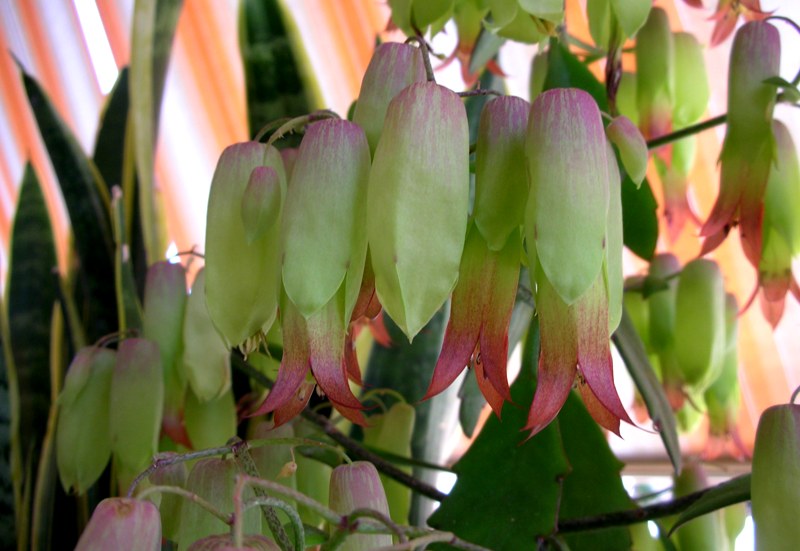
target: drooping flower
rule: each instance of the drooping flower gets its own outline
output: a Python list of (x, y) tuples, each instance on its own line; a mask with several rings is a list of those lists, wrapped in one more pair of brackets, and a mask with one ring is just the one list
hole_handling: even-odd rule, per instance
[(776, 99), (776, 87), (764, 81), (778, 74), (780, 61), (780, 39), (777, 29), (766, 22), (750, 22), (740, 28), (735, 37), (732, 49), (729, 74), (727, 130), (720, 157), (721, 169), (720, 192), (712, 210), (700, 233), (704, 238), (701, 255), (712, 251), (723, 241), (732, 227), (738, 223), (744, 253), (753, 266), (757, 266), (761, 257), (762, 235), (763, 199), (774, 154), (774, 140), (771, 126), (772, 114)]
[(541, 348), (536, 389), (526, 428), (534, 435), (556, 417), (578, 375), (580, 391), (591, 414), (602, 426), (618, 433), (620, 420), (631, 422), (614, 388), (609, 339), (619, 320), (622, 298), (620, 178), (613, 152), (606, 140), (599, 110), (590, 95), (578, 89), (555, 89), (542, 93), (532, 105), (526, 146), (531, 187), (525, 217), (526, 242), (531, 269), (531, 282), (536, 294), (536, 306), (540, 321)]
[(468, 364), (474, 367), (479, 388), (498, 417), (504, 400), (511, 400), (506, 370), (508, 349), (508, 327), (517, 289), (521, 243), (520, 232), (528, 190), (524, 145), (530, 106), (527, 101), (514, 97), (500, 97), (487, 102), (481, 114), (476, 159), (474, 222), (469, 228), (459, 270), (459, 279), (452, 296), (451, 311), (440, 356), (425, 398), (438, 394), (450, 385)]
[(310, 371), (320, 388), (340, 412), (354, 422), (363, 424), (362, 405), (349, 389), (345, 356), (345, 338), (352, 313), (360, 296), (367, 250), (365, 223), (366, 192), (370, 161), (369, 146), (364, 132), (356, 123), (330, 119), (309, 125), (300, 147), (288, 189), (283, 215), (283, 275), (284, 297), (281, 302), (284, 354), (274, 387), (255, 414), (274, 412), (276, 425), (283, 423), (300, 411), (308, 401), (312, 385), (305, 377)]
[(469, 192), (469, 135), (465, 107), (457, 94), (433, 82), (414, 83), (396, 95), (388, 107), (383, 131), (375, 153), (369, 179), (367, 230), (377, 294), (385, 310), (411, 340), (445, 302), (455, 286), (466, 233)]
[(286, 193), (286, 179), (280, 153), (274, 148), (254, 141), (230, 145), (221, 155), (212, 181), (209, 199), (205, 252), (205, 294), (208, 311), (215, 326), (229, 347), (242, 345), (252, 337), (267, 332), (276, 318), (280, 291), (280, 215), (271, 221), (266, 228), (257, 225), (248, 231), (243, 214), (243, 202), (246, 191), (252, 180), (275, 180), (280, 197), (275, 200), (281, 206)]

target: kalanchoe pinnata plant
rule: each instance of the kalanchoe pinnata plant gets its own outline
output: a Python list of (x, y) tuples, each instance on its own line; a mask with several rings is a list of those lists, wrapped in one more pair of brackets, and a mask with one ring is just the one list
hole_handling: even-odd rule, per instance
[(363, 130), (355, 123), (337, 119), (328, 119), (310, 125), (301, 144), (286, 198), (283, 215), (283, 284), (286, 298), (282, 305), (284, 347), (293, 351), (284, 357), (275, 386), (258, 412), (276, 411), (296, 399), (310, 368), (319, 387), (345, 416), (358, 423), (364, 422), (359, 410), (361, 405), (348, 386), (344, 353), (345, 337), (354, 308), (359, 297), (367, 250), (366, 221), (366, 205), (370, 160), (369, 146)]
[(797, 295), (797, 285), (792, 272), (792, 261), (800, 252), (800, 221), (797, 216), (800, 211), (800, 165), (798, 161), (796, 146), (786, 126), (778, 121), (773, 121), (773, 129), (776, 146), (776, 156), (770, 172), (764, 198), (763, 229), (763, 246), (758, 266), (761, 310), (774, 328), (781, 320), (784, 308), (786, 294), (791, 288)]
[(780, 62), (780, 38), (776, 28), (765, 22), (750, 22), (737, 31), (732, 48), (729, 73), (727, 130), (720, 157), (721, 172), (719, 197), (701, 230), (701, 236), (705, 237), (701, 254), (711, 252), (723, 241), (731, 228), (738, 223), (744, 253), (752, 265), (757, 266), (761, 256), (763, 203), (764, 194), (775, 150), (771, 123), (777, 92), (774, 86), (763, 81), (778, 74)]
[(526, 244), (531, 267), (531, 285), (536, 291), (536, 307), (540, 318), (541, 348), (536, 391), (526, 427), (534, 435), (555, 418), (579, 374), (581, 393), (590, 412), (601, 425), (618, 433), (620, 420), (631, 422), (614, 388), (609, 338), (621, 309), (622, 293), (621, 252), (621, 222), (609, 225), (609, 216), (620, 217), (619, 174), (611, 148), (607, 141), (597, 105), (588, 93), (575, 89), (554, 89), (540, 95), (532, 105), (526, 145), (531, 187), (525, 217)]

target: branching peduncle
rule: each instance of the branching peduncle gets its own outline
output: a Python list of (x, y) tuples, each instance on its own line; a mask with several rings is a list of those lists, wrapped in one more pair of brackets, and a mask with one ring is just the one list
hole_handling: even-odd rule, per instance
[(158, 485), (149, 487), (142, 491), (137, 499), (145, 500), (151, 494), (158, 493), (160, 494), (169, 493), (181, 496), (195, 503), (209, 512), (225, 524), (230, 525), (234, 523), (234, 519), (230, 516), (225, 514), (205, 499), (194, 493), (179, 487), (162, 485)]
[(267, 146), (271, 146), (278, 140), (288, 134), (300, 128), (302, 128), (314, 122), (331, 118), (336, 119), (340, 118), (338, 114), (331, 110), (325, 109), (291, 119), (280, 126), (277, 129), (270, 137), (267, 142)]

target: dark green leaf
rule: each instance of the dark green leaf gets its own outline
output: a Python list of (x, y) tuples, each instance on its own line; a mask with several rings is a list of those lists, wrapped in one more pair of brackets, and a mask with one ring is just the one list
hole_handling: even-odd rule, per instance
[(8, 293), (8, 314), (11, 348), (19, 391), (20, 416), (19, 435), (22, 458), (27, 456), (38, 457), (40, 442), (46, 430), (51, 398), (50, 349), (51, 333), (51, 321), (56, 295), (56, 277), (53, 271), (57, 266), (53, 234), (43, 194), (33, 169), (29, 163), (25, 169), (12, 231)]
[(655, 252), (658, 235), (657, 204), (651, 188), (646, 178), (638, 189), (629, 176), (625, 175), (621, 188), (623, 215), (623, 241), (625, 246), (642, 259), (650, 261)]
[(69, 216), (74, 237), (74, 244), (80, 264), (76, 291), (81, 298), (78, 305), (85, 321), (87, 337), (91, 342), (116, 329), (116, 310), (114, 306), (113, 267), (112, 261), (113, 246), (107, 190), (71, 133), (58, 115), (35, 79), (23, 72), (22, 77), (28, 98), (59, 183)]
[(129, 250), (124, 238), (125, 217), (123, 210), (123, 198), (119, 188), (115, 187), (112, 192), (112, 214), (114, 226), (114, 233), (116, 249), (115, 254), (115, 285), (117, 297), (117, 307), (119, 315), (119, 331), (128, 331), (135, 330), (140, 332), (143, 326), (142, 317), (142, 307), (138, 297)]
[(17, 403), (16, 388), (9, 384), (8, 363), (5, 355), (11, 351), (6, 348), (8, 338), (4, 304), (0, 300), (0, 316), (4, 319), (0, 321), (0, 483), (0, 549), (13, 549), (16, 545), (15, 512), (15, 500), (14, 491), (15, 481), (12, 464), (14, 460), (12, 454), (19, 450), (14, 449), (12, 439), (12, 403)]
[(595, 99), (601, 111), (608, 111), (605, 86), (600, 83), (586, 66), (562, 44), (554, 39), (550, 43), (547, 60), (548, 66), (548, 72), (545, 79), (544, 90), (573, 87), (581, 89), (589, 93)]
[[(283, 117), (295, 117), (309, 112), (311, 104), (305, 91), (298, 66), (277, 0), (245, 0), (240, 3), (240, 48), (244, 70), (247, 99), (248, 122), (251, 136), (268, 124)], [(295, 136), (278, 143), (297, 146), (299, 137)]]
[(129, 70), (126, 66), (121, 71), (113, 89), (108, 97), (100, 122), (93, 159), (106, 184), (109, 194), (114, 186), (122, 187), (125, 198), (126, 227), (124, 235), (129, 247), (131, 261), (139, 297), (143, 296), (144, 283), (146, 276), (147, 264), (139, 210), (138, 193), (133, 166), (127, 167), (130, 172), (126, 176), (124, 163), (126, 152), (132, 153), (132, 142), (126, 140), (129, 115)]
[(623, 314), (618, 328), (612, 338), (639, 392), (643, 397), (654, 426), (658, 430), (676, 473), (681, 471), (681, 455), (675, 418), (666, 396), (648, 359), (644, 346), (639, 337), (627, 312), (623, 310)]
[(468, 72), (473, 75), (480, 70), (482, 70), (491, 59), (495, 58), (506, 39), (503, 38), (483, 28), (480, 33), (469, 61)]
[[(419, 402), (424, 395), (433, 372), (441, 348), (447, 317), (442, 308), (411, 343), (393, 321), (385, 313), (383, 319), (392, 344), (388, 349), (376, 343), (371, 351), (364, 378), (365, 388), (390, 388), (401, 393), (408, 403), (415, 404), (416, 418), (411, 445), (413, 458), (426, 462), (439, 463), (446, 459), (442, 456), (445, 437), (453, 427), (448, 422), (456, 423), (455, 408), (459, 407), (456, 398), (457, 388), (453, 386), (443, 393), (423, 402)], [(432, 504), (427, 498), (415, 495), (412, 500), (411, 520), (423, 521), (429, 515)], [(433, 482), (437, 474), (425, 469), (415, 468), (413, 475), (427, 482)], [(385, 396), (386, 407), (391, 407), (393, 400), (390, 396)]]
[(503, 410), (503, 420), (491, 417), (467, 452), (454, 467), (459, 476), (456, 485), (437, 511), (428, 519), (428, 523), (438, 529), (449, 530), (468, 541), (498, 550), (533, 549), (538, 537), (550, 534), (554, 530), (560, 489), (557, 479), (566, 475), (570, 467), (564, 454), (557, 423), (552, 424), (529, 440), (525, 441), (525, 434), (520, 432), (527, 422), (527, 412), (522, 406), (531, 403), (534, 387), (534, 371), (538, 354), (538, 324), (532, 321), (523, 356), (523, 367), (511, 390), (516, 405), (506, 404)]
[(469, 369), (466, 373), (458, 394), (460, 400), (459, 411), (459, 422), (462, 430), (467, 437), (472, 437), (473, 433), (483, 409), (487, 402), (483, 396), (477, 383), (474, 370)]
[[(601, 429), (590, 416), (577, 395), (573, 391), (568, 398), (558, 417), (558, 424), (564, 448), (571, 467), (569, 474), (564, 478), (559, 519), (586, 517), (632, 508), (634, 505), (625, 491), (620, 474), (622, 464), (613, 454)], [(628, 549), (632, 543), (628, 528), (624, 526), (584, 532), (566, 534), (562, 535), (571, 551), (589, 550), (594, 551)]]
[(670, 534), (674, 532), (678, 527), (695, 518), (725, 507), (750, 500), (751, 474), (746, 474), (731, 479), (716, 486), (710, 488), (696, 501), (683, 511), (670, 529)]

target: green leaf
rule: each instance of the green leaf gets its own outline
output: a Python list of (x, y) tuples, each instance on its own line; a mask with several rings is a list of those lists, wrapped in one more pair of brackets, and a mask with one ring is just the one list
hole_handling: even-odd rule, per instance
[(161, 221), (157, 216), (156, 198), (153, 193), (154, 177), (154, 158), (161, 99), (173, 36), (182, 4), (182, 0), (137, 0), (134, 4), (130, 72), (130, 101), (137, 172), (140, 180), (139, 201), (141, 212), (145, 248), (149, 264), (162, 256), (166, 247), (161, 243), (162, 237)]
[(108, 97), (101, 116), (93, 156), (93, 160), (106, 185), (109, 195), (114, 185), (123, 189), (125, 221), (124, 237), (129, 246), (132, 265), (139, 295), (143, 295), (144, 282), (146, 277), (147, 265), (142, 226), (139, 214), (138, 192), (133, 159), (133, 144), (128, 123), (130, 107), (129, 88), (129, 67), (124, 67), (120, 72), (114, 87)]
[(112, 215), (114, 227), (115, 251), (115, 286), (117, 297), (117, 306), (120, 331), (129, 331), (133, 330), (141, 332), (142, 328), (142, 307), (138, 297), (132, 264), (128, 245), (125, 241), (124, 235), (125, 219), (123, 209), (123, 198), (119, 186), (112, 189)]
[[(560, 489), (557, 479), (567, 473), (569, 465), (563, 450), (557, 424), (553, 423), (528, 441), (521, 442), (525, 437), (520, 431), (527, 423), (527, 412), (518, 406), (506, 404), (501, 421), (494, 417), (490, 418), (467, 452), (454, 467), (459, 479), (450, 494), (427, 522), (437, 529), (452, 531), (463, 539), (498, 550), (530, 548), (538, 536), (549, 534), (554, 530)], [(538, 350), (538, 325), (534, 320), (529, 331), (523, 355), (523, 367), (511, 390), (516, 404), (527, 404), (531, 402), (534, 388), (533, 373)]]
[(593, 97), (601, 112), (607, 112), (608, 108), (605, 88), (584, 64), (562, 44), (552, 39), (549, 46), (547, 59), (548, 71), (545, 79), (544, 90), (549, 90), (555, 88), (579, 88), (589, 93)]
[[(622, 464), (611, 451), (602, 430), (593, 420), (574, 391), (568, 398), (557, 418), (564, 449), (571, 468), (563, 482), (559, 513), (559, 519), (577, 518), (633, 508), (633, 504), (623, 486), (620, 474)], [(586, 532), (566, 534), (562, 536), (572, 551), (587, 550), (591, 551), (628, 549), (632, 543), (628, 528), (624, 526)]]
[(744, 474), (726, 481), (708, 489), (703, 495), (680, 514), (670, 530), (670, 535), (679, 527), (693, 519), (719, 509), (750, 500), (751, 474)]
[(113, 239), (111, 229), (108, 193), (98, 174), (34, 78), (23, 72), (22, 76), (25, 89), (40, 132), (58, 180), (71, 223), (75, 246), (81, 269), (76, 279), (76, 292), (80, 298), (79, 309), (85, 313), (84, 321), (88, 340), (93, 341), (101, 336), (116, 330), (116, 314), (113, 278)]
[(631, 375), (638, 390), (644, 399), (654, 426), (658, 431), (675, 471), (680, 473), (681, 467), (681, 455), (675, 418), (662, 386), (658, 380), (648, 359), (647, 354), (627, 311), (623, 311), (622, 319), (618, 328), (612, 338)]
[[(51, 320), (56, 299), (56, 279), (53, 272), (57, 265), (53, 234), (43, 194), (32, 167), (29, 163), (25, 169), (12, 230), (8, 290), (8, 312), (10, 345), (19, 386), (20, 409), (19, 442), (22, 456), (32, 453), (34, 458), (38, 457), (41, 438), (46, 430), (51, 398), (50, 347), (51, 335)], [(35, 459), (31, 464), (35, 470)]]
[[(496, 57), (501, 47), (507, 40), (483, 28), (480, 33), (474, 47), (469, 61), (468, 70), (469, 74), (473, 74), (485, 67), (488, 62)], [(501, 82), (500, 86), (503, 86), (502, 80), (496, 77), (496, 75), (491, 75)], [(483, 74), (481, 77), (481, 87), (483, 90)], [(484, 74), (491, 74), (487, 70)]]
[(0, 302), (0, 455), (4, 460), (0, 462), (0, 548), (11, 549), (15, 547), (17, 543), (16, 535), (15, 510), (16, 506), (15, 487), (19, 488), (21, 481), (19, 476), (15, 476), (15, 471), (19, 470), (18, 444), (15, 423), (18, 414), (15, 410), (18, 403), (17, 389), (14, 379), (17, 374), (8, 372), (13, 368), (13, 362), (8, 362), (6, 358), (11, 355), (8, 345), (7, 321), (5, 317), (5, 308), (1, 299)]
[(623, 240), (625, 246), (642, 259), (649, 260), (653, 258), (658, 238), (658, 231), (657, 204), (648, 180), (645, 178), (638, 189), (627, 173), (623, 179), (621, 188), (623, 215)]

